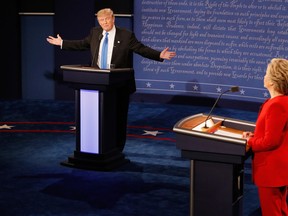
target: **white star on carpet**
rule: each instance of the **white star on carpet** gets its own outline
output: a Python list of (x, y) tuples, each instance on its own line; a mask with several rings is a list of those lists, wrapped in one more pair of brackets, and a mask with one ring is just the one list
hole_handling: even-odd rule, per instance
[(162, 132), (156, 131), (150, 131), (144, 130), (145, 133), (141, 134), (144, 135), (148, 135), (157, 136), (158, 134), (162, 134)]
[(3, 125), (0, 125), (0, 129), (10, 129), (15, 126), (9, 126), (6, 124)]
[(70, 126), (70, 130), (76, 130), (76, 126)]

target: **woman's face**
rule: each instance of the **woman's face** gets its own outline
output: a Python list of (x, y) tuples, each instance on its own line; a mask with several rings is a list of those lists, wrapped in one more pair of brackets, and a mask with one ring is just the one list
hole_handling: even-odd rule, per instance
[(270, 72), (270, 65), (268, 65), (265, 76), (264, 77), (264, 87), (268, 89), (271, 88), (272, 84)]

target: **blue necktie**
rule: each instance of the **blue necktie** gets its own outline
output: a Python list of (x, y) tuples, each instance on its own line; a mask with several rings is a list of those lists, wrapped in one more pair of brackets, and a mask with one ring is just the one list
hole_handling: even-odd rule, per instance
[(101, 58), (101, 69), (107, 69), (107, 62), (108, 46), (108, 32), (106, 32), (106, 33), (102, 47)]

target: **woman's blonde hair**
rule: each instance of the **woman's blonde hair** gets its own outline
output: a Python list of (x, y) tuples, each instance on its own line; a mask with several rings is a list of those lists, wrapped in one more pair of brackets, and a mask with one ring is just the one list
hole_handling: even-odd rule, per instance
[(274, 85), (274, 89), (278, 92), (282, 94), (288, 95), (288, 60), (281, 58), (273, 58), (269, 64), (267, 69), (271, 80)]

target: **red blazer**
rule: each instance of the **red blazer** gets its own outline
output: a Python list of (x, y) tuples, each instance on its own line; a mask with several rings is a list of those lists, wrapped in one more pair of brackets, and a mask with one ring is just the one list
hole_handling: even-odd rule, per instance
[(253, 137), (249, 139), (248, 143), (251, 147), (253, 153), (252, 158), (252, 179), (255, 185), (265, 187), (276, 187), (288, 185), (288, 96), (277, 96), (266, 101), (263, 105), (258, 117)]

